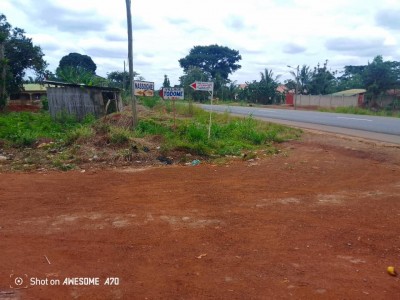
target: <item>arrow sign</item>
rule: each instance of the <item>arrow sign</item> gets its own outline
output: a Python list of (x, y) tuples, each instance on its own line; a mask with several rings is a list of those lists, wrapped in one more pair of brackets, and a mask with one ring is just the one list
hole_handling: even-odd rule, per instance
[(212, 82), (202, 82), (196, 81), (190, 85), (194, 90), (205, 91), (213, 91), (213, 87), (214, 83)]

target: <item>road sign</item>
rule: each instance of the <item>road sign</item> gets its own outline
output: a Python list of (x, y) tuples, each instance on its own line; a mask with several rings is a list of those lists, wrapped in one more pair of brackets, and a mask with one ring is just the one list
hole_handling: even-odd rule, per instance
[(137, 96), (154, 96), (154, 82), (140, 81), (136, 81), (135, 79), (134, 84), (134, 95)]
[(204, 82), (196, 81), (190, 85), (194, 90), (203, 91), (213, 91), (214, 82)]
[(163, 88), (163, 99), (178, 100), (176, 99), (183, 100), (184, 98), (184, 89), (182, 88)]

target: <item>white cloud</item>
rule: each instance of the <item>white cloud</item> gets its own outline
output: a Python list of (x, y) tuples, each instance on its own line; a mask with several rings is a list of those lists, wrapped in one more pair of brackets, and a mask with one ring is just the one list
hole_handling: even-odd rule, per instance
[[(232, 74), (231, 79), (240, 82), (250, 81), (259, 78), (259, 73), (266, 67), (285, 78), (289, 71), (287, 65), (308, 65), (312, 67), (328, 58), (330, 67), (339, 69), (348, 64), (365, 64), (381, 53), (387, 59), (400, 60), (400, 52), (398, 48), (400, 41), (399, 19), (400, 3), (396, 0), (334, 0), (321, 2), (316, 0), (233, 0), (204, 0), (200, 1), (180, 0), (158, 1), (154, 0), (140, 1), (132, 1), (134, 52), (134, 68), (147, 79), (155, 81), (157, 86), (162, 84), (164, 74), (168, 74), (172, 84), (176, 84), (182, 73), (178, 60), (186, 55), (193, 46), (200, 45), (218, 44), (238, 50), (242, 56), (242, 68)], [(71, 52), (90, 55), (97, 65), (97, 73), (104, 76), (109, 72), (123, 69), (123, 61), (126, 60), (127, 50), (126, 12), (125, 1), (62, 0), (2, 0), (2, 10), (11, 24), (24, 29), (36, 45), (40, 45), (46, 55), (45, 59), (50, 63), (49, 69), (55, 71), (61, 57)]]

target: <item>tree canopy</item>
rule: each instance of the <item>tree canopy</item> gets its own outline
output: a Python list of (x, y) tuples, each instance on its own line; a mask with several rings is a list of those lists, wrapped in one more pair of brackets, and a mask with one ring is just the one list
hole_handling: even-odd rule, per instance
[[(113, 71), (107, 74), (107, 78), (110, 84), (110, 86), (121, 88), (125, 90), (129, 90), (129, 72), (125, 71)], [(133, 77), (140, 75), (140, 74), (135, 71), (133, 71)]]
[(171, 85), (170, 86), (170, 81), (167, 75), (164, 75), (164, 78), (163, 87), (170, 87)]
[(278, 93), (277, 91), (279, 75), (275, 76), (272, 71), (273, 70), (264, 69), (264, 71), (260, 73), (261, 77), (260, 81), (246, 82), (247, 86), (243, 90), (239, 91), (239, 95), (238, 95), (241, 100), (245, 100), (257, 103), (267, 104), (271, 104), (275, 102), (280, 102), (280, 99), (278, 99)]
[(189, 99), (198, 100), (205, 100), (209, 98), (208, 92), (200, 91), (196, 91), (191, 88), (189, 85), (195, 81), (207, 81), (211, 80), (211, 78), (210, 74), (205, 72), (201, 69), (198, 67), (189, 67), (187, 71), (185, 71), (185, 74), (179, 78), (181, 87), (185, 88), (184, 89), (185, 97), (188, 97)]
[(204, 72), (210, 74), (212, 78), (216, 78), (218, 73), (222, 79), (227, 80), (229, 75), (242, 67), (237, 62), (241, 60), (241, 56), (238, 51), (224, 46), (220, 46), (216, 44), (215, 45), (203, 46), (194, 46), (186, 57), (180, 59), (179, 62), (180, 66), (184, 69), (184, 72), (188, 72), (191, 67), (196, 67), (200, 69)]
[(381, 94), (392, 88), (396, 87), (396, 85), (399, 85), (400, 69), (400, 62), (384, 61), (383, 60), (382, 56), (376, 56), (373, 61), (366, 66), (362, 74), (362, 80), (368, 92), (373, 98), (377, 98)]
[(62, 69), (66, 67), (71, 67), (80, 68), (92, 73), (94, 75), (97, 68), (97, 67), (90, 56), (77, 53), (69, 53), (69, 54), (61, 58), (60, 63), (59, 61), (59, 66), (56, 72), (60, 69)]
[(43, 60), (44, 55), (40, 47), (32, 44), (32, 39), (26, 37), (23, 29), (15, 27), (14, 29), (8, 22), (5, 15), (0, 14), (0, 51), (2, 55), (0, 57), (0, 78), (1, 82), (0, 95), (0, 108), (4, 108), (7, 95), (12, 93), (16, 93), (21, 90), (26, 70), (31, 69), (35, 72), (37, 76), (42, 77), (48, 64)]

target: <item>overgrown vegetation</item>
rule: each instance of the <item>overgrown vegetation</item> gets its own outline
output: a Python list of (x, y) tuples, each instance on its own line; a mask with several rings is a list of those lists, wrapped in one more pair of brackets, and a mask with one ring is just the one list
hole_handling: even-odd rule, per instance
[(93, 118), (89, 117), (81, 124), (71, 117), (62, 116), (58, 122), (53, 121), (47, 112), (34, 113), (28, 112), (10, 112), (12, 113), (0, 114), (0, 139), (3, 140), (6, 146), (15, 147), (29, 147), (31, 146), (41, 139), (49, 139), (61, 142), (70, 142), (70, 136), (76, 136), (75, 131), (83, 130), (84, 126), (88, 126), (93, 122)]
[[(251, 117), (245, 118), (232, 117), (227, 114), (212, 114), (213, 119), (210, 138), (208, 138), (209, 113), (195, 107), (191, 116), (187, 103), (176, 103), (176, 127), (174, 123), (171, 102), (164, 101), (157, 97), (141, 99), (146, 107), (141, 109), (142, 116), (135, 130), (130, 130), (131, 120), (130, 112), (112, 114), (98, 120), (88, 117), (84, 122), (78, 123), (75, 119), (64, 116), (57, 121), (53, 121), (47, 112), (31, 113), (25, 112), (4, 114), (0, 115), (0, 143), (7, 153), (17, 153), (17, 157), (11, 162), (17, 169), (22, 165), (18, 161), (30, 168), (46, 165), (63, 170), (67, 170), (83, 164), (97, 161), (112, 164), (120, 162), (126, 163), (146, 161), (151, 164), (165, 161), (186, 162), (190, 156), (204, 160), (227, 156), (239, 156), (245, 152), (260, 151), (265, 154), (278, 153), (274, 144), (299, 137), (301, 131), (279, 125), (264, 123), (256, 120)], [(246, 157), (257, 157), (255, 153)]]

